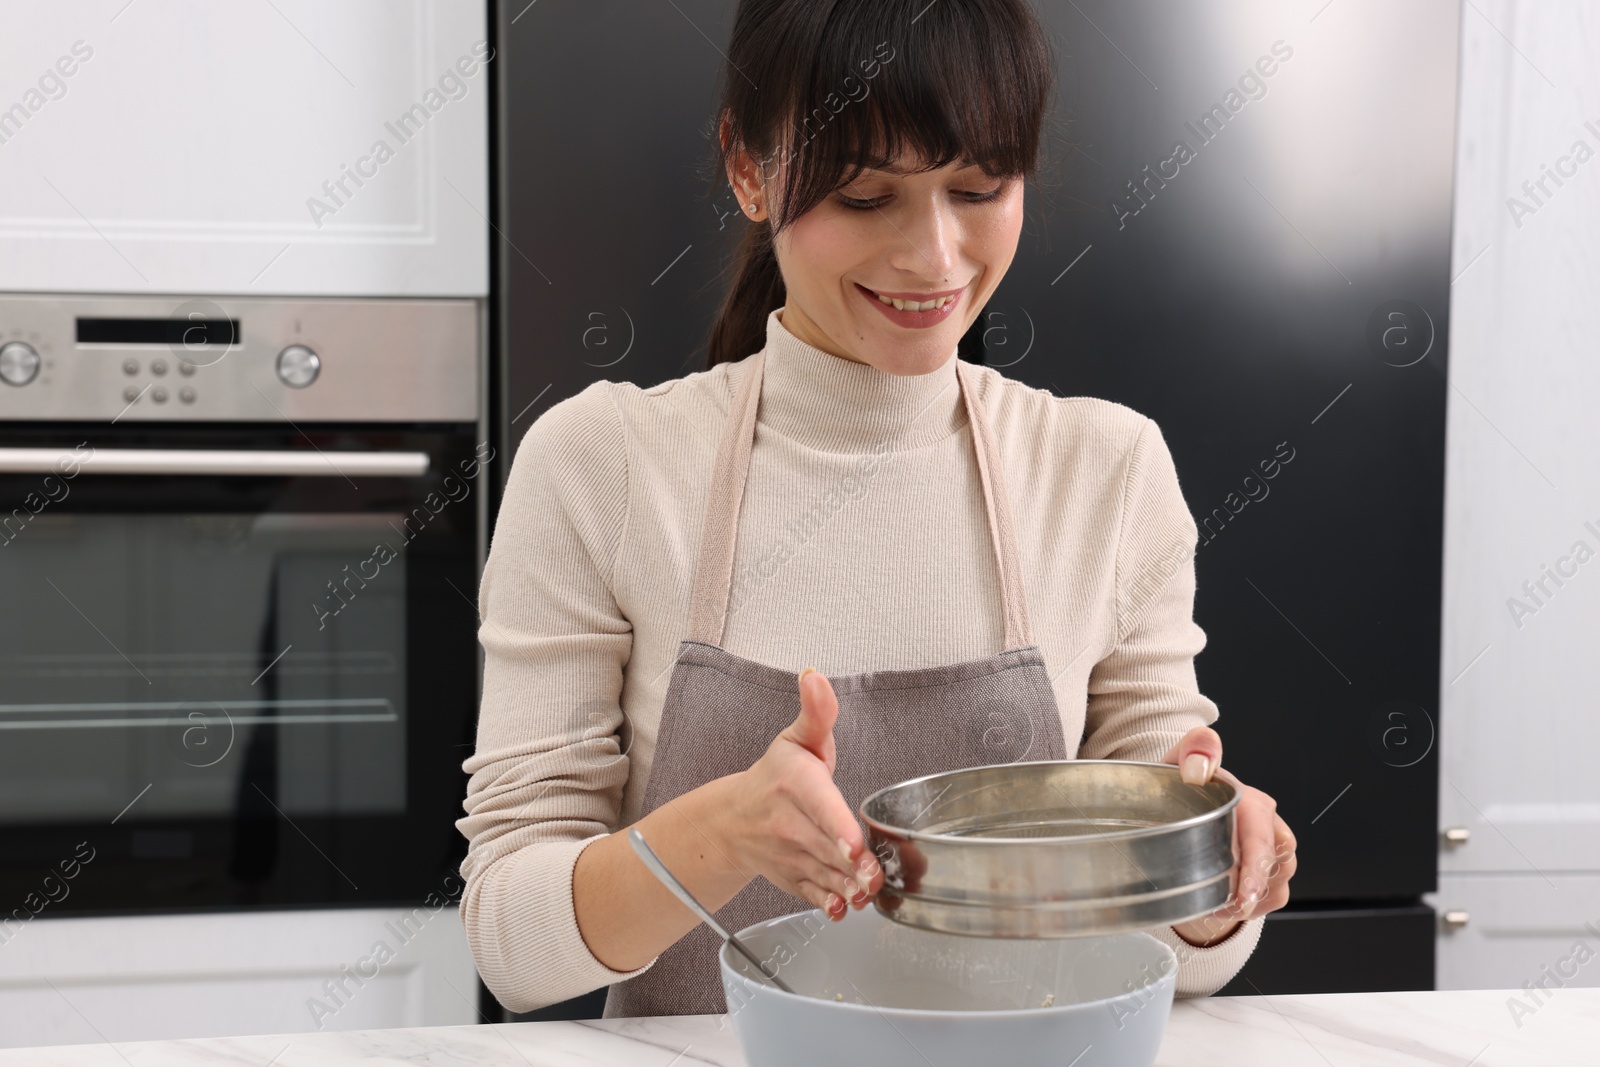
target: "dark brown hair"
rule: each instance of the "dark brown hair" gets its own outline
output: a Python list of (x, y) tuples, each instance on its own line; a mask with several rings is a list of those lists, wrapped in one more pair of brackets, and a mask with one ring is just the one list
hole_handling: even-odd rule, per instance
[(957, 161), (980, 165), (989, 177), (1033, 177), (1038, 169), (1042, 124), (1053, 89), (1053, 56), (1048, 37), (1026, 0), (739, 0), (723, 73), (716, 125), (713, 182), (726, 184), (728, 159), (742, 146), (758, 162), (763, 179), (783, 178), (767, 221), (749, 222), (735, 253), (730, 283), (709, 338), (706, 368), (745, 357), (764, 347), (767, 314), (784, 304), (785, 293), (772, 237), (864, 170), (889, 168), (905, 149), (929, 171)]

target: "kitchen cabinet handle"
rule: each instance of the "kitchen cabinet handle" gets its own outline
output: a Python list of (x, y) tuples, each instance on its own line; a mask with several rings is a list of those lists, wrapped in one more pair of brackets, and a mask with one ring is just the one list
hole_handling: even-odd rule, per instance
[(96, 449), (83, 453), (58, 448), (0, 448), (0, 473), (37, 473), (74, 477), (81, 472), (97, 475), (228, 475), (251, 476), (339, 476), (416, 477), (428, 472), (429, 456), (424, 452), (359, 452), (306, 450)]
[(1451, 910), (1444, 913), (1442, 917), (1444, 925), (1448, 928), (1458, 929), (1467, 925), (1470, 917), (1468, 912), (1464, 910)]
[(1443, 830), (1443, 838), (1448, 844), (1459, 845), (1467, 843), (1470, 838), (1470, 829), (1466, 827), (1451, 827)]

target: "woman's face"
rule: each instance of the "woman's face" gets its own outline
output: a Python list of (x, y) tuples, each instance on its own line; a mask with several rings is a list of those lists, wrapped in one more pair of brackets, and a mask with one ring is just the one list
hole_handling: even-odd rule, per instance
[[(945, 364), (1000, 282), (1014, 258), (1023, 219), (1023, 179), (990, 179), (978, 166), (955, 163), (925, 173), (904, 173), (911, 163), (903, 157), (895, 161), (896, 171), (869, 170), (835, 191), (778, 235), (774, 246), (788, 295), (780, 321), (798, 338), (822, 350), (899, 375), (925, 374)], [(898, 309), (884, 304), (879, 295), (922, 304), (950, 296), (947, 306), (926, 310)], [(757, 215), (746, 212), (747, 218), (767, 218), (768, 204), (762, 192)]]

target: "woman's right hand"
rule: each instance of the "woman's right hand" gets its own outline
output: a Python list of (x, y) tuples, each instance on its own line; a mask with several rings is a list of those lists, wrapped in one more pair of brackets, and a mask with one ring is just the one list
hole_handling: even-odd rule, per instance
[(798, 717), (775, 738), (763, 756), (750, 769), (733, 776), (733, 801), (723, 823), (725, 837), (741, 870), (764, 876), (776, 886), (819, 907), (836, 920), (844, 918), (848, 905), (863, 908), (882, 885), (881, 868), (868, 848), (860, 828), (833, 779), (837, 756), (832, 730), (838, 714), (838, 701), (825, 675), (808, 666), (798, 677), (801, 707)]

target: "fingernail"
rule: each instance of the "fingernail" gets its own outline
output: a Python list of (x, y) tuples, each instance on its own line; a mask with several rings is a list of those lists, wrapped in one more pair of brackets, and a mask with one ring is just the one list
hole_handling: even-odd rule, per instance
[(869, 854), (863, 857), (857, 868), (862, 881), (870, 881), (872, 876), (876, 873), (877, 865), (876, 859)]
[(1203, 754), (1193, 753), (1184, 759), (1181, 770), (1181, 778), (1185, 783), (1193, 785), (1204, 785), (1210, 776), (1210, 759)]
[(810, 673), (816, 672), (816, 668), (808, 666), (801, 670), (797, 679), (797, 684), (802, 683), (807, 674)]
[(825, 910), (831, 915), (844, 906), (844, 902), (837, 894), (830, 892), (825, 899)]
[(858, 885), (851, 879), (846, 879), (844, 886), (845, 891), (844, 896), (846, 900), (852, 899), (859, 895), (860, 889)]
[(848, 841), (841, 837), (836, 842), (844, 859), (848, 862), (852, 859), (852, 847)]

